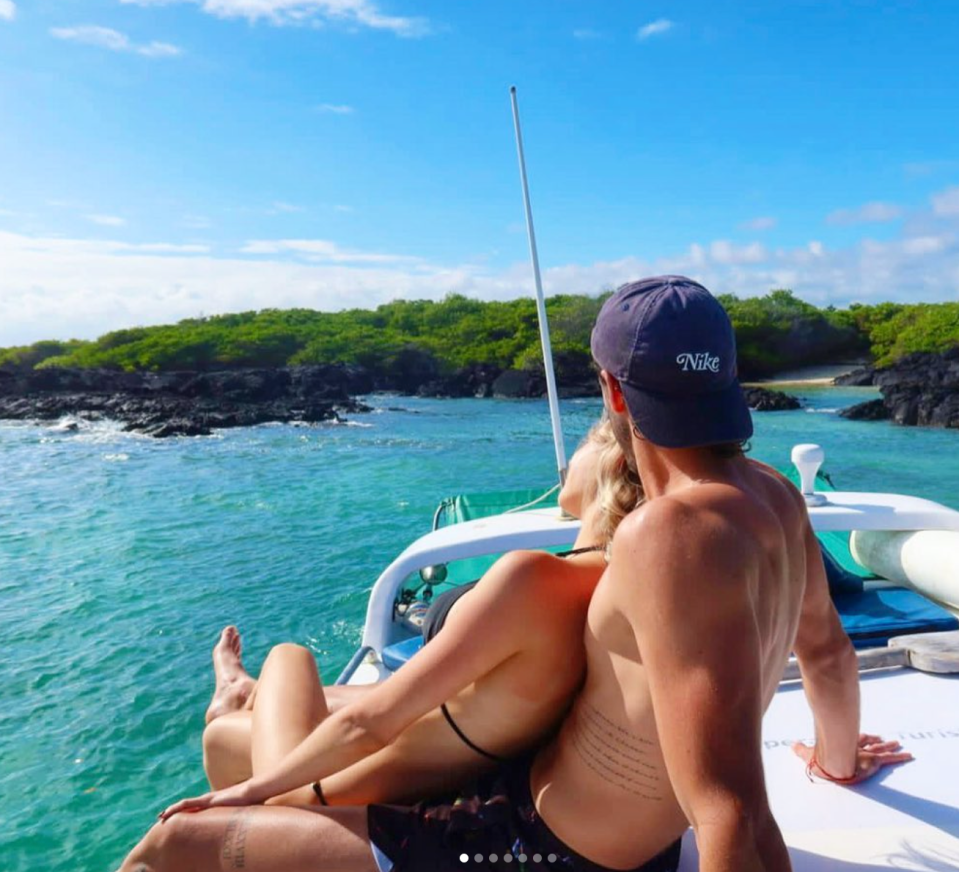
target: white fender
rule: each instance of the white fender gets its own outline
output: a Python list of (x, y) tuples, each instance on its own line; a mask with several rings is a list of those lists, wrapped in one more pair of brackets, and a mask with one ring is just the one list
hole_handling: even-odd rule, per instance
[(959, 610), (959, 532), (938, 530), (911, 531), (856, 531), (851, 534), (850, 546), (853, 556), (858, 563), (880, 576), (896, 583), (908, 586), (927, 596), (943, 603), (955, 610)]

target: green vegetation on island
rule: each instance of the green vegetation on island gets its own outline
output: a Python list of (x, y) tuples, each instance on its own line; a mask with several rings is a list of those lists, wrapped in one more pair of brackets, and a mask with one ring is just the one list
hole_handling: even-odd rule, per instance
[[(449, 372), (474, 364), (534, 370), (542, 366), (535, 304), (532, 299), (484, 302), (453, 293), (441, 301), (394, 301), (371, 310), (355, 309), (332, 313), (304, 309), (268, 310), (182, 320), (178, 324), (115, 330), (93, 341), (42, 341), (29, 346), (0, 349), (0, 368), (19, 370), (52, 367), (108, 368), (130, 371), (203, 370), (333, 363), (359, 364), (372, 370), (387, 370), (413, 356), (435, 360), (438, 371)], [(765, 377), (788, 368), (869, 357), (882, 366), (914, 351), (940, 351), (959, 345), (959, 303), (851, 305), (848, 309), (820, 308), (799, 299), (789, 290), (775, 290), (764, 296), (741, 299), (733, 295), (720, 296), (736, 330), (742, 377)], [(561, 377), (564, 368), (579, 370), (589, 361), (589, 335), (597, 313), (607, 295), (557, 295), (546, 301), (553, 347)]]

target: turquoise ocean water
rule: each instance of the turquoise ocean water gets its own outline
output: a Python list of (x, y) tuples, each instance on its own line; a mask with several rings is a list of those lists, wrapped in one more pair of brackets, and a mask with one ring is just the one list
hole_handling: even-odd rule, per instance
[[(454, 493), (551, 485), (554, 464), (546, 403), (537, 401), (435, 400), (376, 396), (374, 414), (354, 416), (352, 424), (311, 427), (272, 426), (230, 431), (208, 438), (154, 441), (104, 426), (72, 432), (48, 426), (0, 424), (0, 871), (109, 872), (167, 803), (205, 788), (199, 759), (203, 715), (212, 687), (209, 651), (223, 625), (235, 622), (243, 632), (246, 664), (254, 673), (272, 643), (293, 639), (315, 651), (323, 675), (332, 682), (358, 644), (368, 591), (380, 570), (410, 539), (427, 531), (437, 502)], [(803, 411), (757, 415), (753, 456), (784, 467), (794, 442), (818, 442), (827, 449), (826, 468), (843, 489), (887, 490), (923, 495), (959, 508), (959, 433), (843, 421), (834, 410), (874, 395), (866, 388), (793, 388), (810, 403)], [(598, 400), (562, 403), (568, 447), (572, 448), (599, 412)]]

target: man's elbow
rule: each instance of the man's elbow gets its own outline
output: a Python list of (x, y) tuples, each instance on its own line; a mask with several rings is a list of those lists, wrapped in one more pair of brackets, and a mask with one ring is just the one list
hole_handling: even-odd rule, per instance
[(777, 872), (787, 872), (790, 868), (788, 856), (780, 831), (766, 802), (745, 803), (731, 802), (713, 810), (694, 825), (694, 830), (702, 868), (760, 868)]

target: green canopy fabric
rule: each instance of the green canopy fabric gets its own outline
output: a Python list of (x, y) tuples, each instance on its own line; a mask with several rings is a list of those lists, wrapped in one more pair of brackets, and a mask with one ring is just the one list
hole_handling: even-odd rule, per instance
[[(558, 486), (547, 489), (525, 489), (462, 495), (446, 498), (440, 504), (434, 517), (434, 529), (494, 515), (513, 510), (523, 511), (535, 508), (554, 508), (558, 506)], [(849, 547), (850, 532), (823, 532), (816, 535), (829, 554), (846, 570), (864, 579), (877, 577), (854, 560)], [(495, 555), (456, 562), (450, 566), (447, 583), (456, 584), (479, 578), (495, 560)], [(828, 474), (821, 472), (817, 476), (816, 489), (827, 492), (836, 490)], [(780, 471), (795, 484), (799, 485), (798, 472), (793, 468)]]

